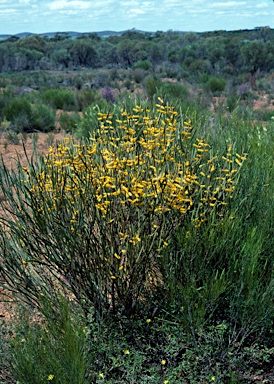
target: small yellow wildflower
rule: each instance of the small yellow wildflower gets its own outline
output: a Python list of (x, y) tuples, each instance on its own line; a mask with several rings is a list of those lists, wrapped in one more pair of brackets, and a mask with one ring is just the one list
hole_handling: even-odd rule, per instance
[(51, 374), (49, 375), (47, 380), (49, 381), (53, 380), (54, 376), (55, 375)]
[(213, 375), (211, 378), (211, 381), (215, 381), (215, 377)]
[(128, 354), (129, 356), (130, 352), (129, 350), (125, 350), (124, 352), (127, 356)]
[(162, 383), (164, 384), (168, 384), (169, 382), (170, 381), (166, 380)]
[(151, 322), (151, 319), (147, 319), (146, 322), (149, 323)]
[(165, 365), (166, 364), (166, 360), (163, 359), (161, 362), (162, 365)]
[(111, 277), (111, 279), (116, 279), (116, 276), (113, 275), (109, 277)]
[(99, 373), (99, 377), (102, 378), (104, 378), (104, 374), (103, 373)]

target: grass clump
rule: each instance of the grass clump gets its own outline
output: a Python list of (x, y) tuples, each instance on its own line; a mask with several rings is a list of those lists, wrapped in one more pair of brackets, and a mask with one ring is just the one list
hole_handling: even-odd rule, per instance
[(27, 307), (21, 307), (19, 316), (13, 330), (14, 335), (10, 344), (10, 372), (17, 383), (25, 383), (34, 384), (51, 382), (55, 383), (80, 384), (88, 383), (86, 379), (88, 375), (86, 339), (88, 334), (83, 317), (76, 314), (77, 309), (66, 299), (60, 296), (58, 299), (58, 306), (53, 308), (49, 298), (41, 298), (41, 303), (43, 316), (36, 314), (36, 319), (34, 319), (34, 312)]

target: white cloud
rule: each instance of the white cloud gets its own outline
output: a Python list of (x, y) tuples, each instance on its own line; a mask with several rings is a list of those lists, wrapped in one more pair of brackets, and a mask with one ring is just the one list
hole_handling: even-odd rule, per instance
[(255, 8), (267, 8), (269, 4), (265, 2), (263, 3), (256, 4)]
[(221, 7), (235, 7), (244, 6), (248, 3), (246, 1), (242, 2), (236, 1), (230, 1), (226, 2), (219, 2), (213, 3), (209, 5), (210, 8)]
[(133, 9), (135, 8), (131, 9), (127, 12), (130, 14), (134, 16), (136, 15), (140, 15), (145, 14), (145, 11), (137, 8)]
[(1, 9), (0, 11), (0, 15), (3, 14), (1, 15), (6, 15), (18, 13), (17, 12), (15, 9)]
[(59, 1), (52, 2), (49, 4), (49, 8), (54, 11), (59, 10), (70, 8), (82, 9), (86, 9), (90, 8), (90, 3), (85, 1), (77, 0), (70, 1), (62, 0), (57, 0)]

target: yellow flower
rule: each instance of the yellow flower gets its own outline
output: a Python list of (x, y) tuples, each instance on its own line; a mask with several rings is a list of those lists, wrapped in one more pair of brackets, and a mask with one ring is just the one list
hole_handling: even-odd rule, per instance
[(164, 384), (168, 384), (169, 382), (170, 381), (166, 380), (162, 383)]
[(124, 352), (127, 356), (128, 354), (129, 356), (130, 352), (129, 350), (125, 350)]
[(104, 378), (104, 374), (103, 373), (99, 373), (99, 377), (102, 378)]
[(149, 323), (151, 322), (151, 319), (147, 319), (146, 322)]
[(54, 376), (55, 375), (51, 374), (49, 375), (47, 380), (49, 381), (53, 380)]
[(211, 378), (212, 381), (215, 381), (215, 377), (213, 375)]
[(162, 360), (161, 363), (163, 365), (167, 364), (166, 363), (166, 360)]

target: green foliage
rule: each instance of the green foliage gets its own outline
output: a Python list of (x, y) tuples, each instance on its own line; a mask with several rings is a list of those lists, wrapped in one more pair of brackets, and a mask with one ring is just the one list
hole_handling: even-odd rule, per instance
[(142, 83), (145, 78), (147, 74), (147, 73), (144, 69), (140, 68), (135, 68), (132, 72), (131, 74), (131, 78), (135, 81), (135, 83), (139, 84)]
[(29, 119), (30, 121), (32, 112), (31, 103), (27, 101), (24, 97), (22, 97), (16, 99), (12, 101), (10, 105), (6, 106), (3, 110), (3, 113), (5, 117), (8, 121), (13, 122), (19, 117), (21, 116), (25, 116), (28, 121)]
[(87, 87), (83, 89), (76, 94), (76, 98), (77, 104), (79, 111), (82, 111), (87, 107), (97, 102), (100, 98), (99, 92), (94, 89), (91, 89)]
[(146, 85), (146, 91), (147, 95), (151, 100), (155, 94), (160, 87), (161, 85), (161, 81), (154, 79), (156, 78), (150, 77), (146, 82), (145, 87)]
[(221, 92), (225, 89), (226, 83), (226, 82), (224, 79), (216, 77), (210, 77), (207, 82), (206, 84), (209, 90), (214, 94)]
[[(173, 231), (188, 220), (194, 221), (196, 226), (200, 226), (211, 211), (222, 212), (235, 187), (234, 180), (238, 162), (228, 148), (227, 155), (231, 157), (231, 163), (226, 164), (221, 158), (218, 164), (207, 148), (208, 144), (197, 138), (192, 143), (191, 126), (173, 107), (163, 104), (160, 98), (161, 103), (150, 109), (138, 105), (128, 111), (116, 108), (111, 114), (99, 112), (97, 126), (88, 110), (83, 117), (83, 123), (89, 125), (90, 142), (83, 145), (64, 143), (35, 165), (31, 163), (29, 169), (24, 169), (19, 164), (18, 173), (8, 173), (4, 165), (1, 180), (3, 193), (6, 198), (2, 208), (10, 210), (14, 206), (13, 214), (16, 220), (3, 216), (0, 241), (5, 256), (0, 268), (1, 275), (15, 291), (33, 304), (37, 304), (39, 290), (49, 292), (61, 284), (71, 290), (83, 308), (94, 307), (97, 318), (110, 313), (131, 316), (145, 303), (151, 289), (149, 281), (160, 281), (158, 260)], [(17, 194), (10, 191), (10, 185), (16, 185)], [(41, 263), (41, 253), (36, 250), (43, 248), (43, 263)], [(11, 232), (13, 241), (7, 240)]]
[(62, 384), (82, 384), (87, 383), (86, 379), (87, 375), (87, 357), (86, 342), (87, 334), (84, 321), (79, 314), (76, 314), (76, 309), (65, 299), (61, 297), (58, 300), (58, 307), (53, 308), (49, 298), (42, 298), (42, 308), (43, 316), (39, 322), (32, 320), (33, 312), (29, 309), (21, 309), (21, 313), (15, 331), (15, 335), (11, 342), (12, 354), (12, 358), (10, 362), (10, 370), (17, 383), (22, 383), (36, 384), (50, 382)]
[(55, 114), (53, 110), (44, 104), (40, 103), (39, 104), (37, 103), (32, 107), (31, 126), (29, 130), (34, 131), (48, 132), (54, 130), (55, 128)]
[(63, 89), (50, 89), (45, 91), (44, 91), (41, 97), (43, 102), (56, 109), (72, 110), (76, 108), (76, 100), (75, 93), (71, 91)]
[(134, 68), (139, 69), (148, 70), (150, 69), (152, 65), (150, 61), (146, 60), (139, 60), (141, 61), (137, 61), (134, 65)]
[(72, 114), (71, 114), (64, 113), (60, 114), (58, 121), (61, 129), (67, 133), (75, 133), (75, 132), (80, 121), (81, 120), (79, 114), (76, 113)]
[(55, 115), (53, 111), (44, 104), (38, 103), (33, 105), (24, 97), (19, 97), (10, 104), (3, 108), (3, 113), (5, 117), (11, 124), (11, 128), (16, 132), (31, 132), (36, 131), (47, 132), (53, 130), (55, 121)]
[(167, 100), (181, 101), (185, 100), (188, 96), (189, 92), (187, 87), (179, 83), (163, 83), (159, 91), (162, 95), (164, 95)]
[(239, 104), (239, 97), (237, 95), (233, 94), (232, 94), (228, 96), (226, 101), (227, 105), (227, 108), (229, 112), (232, 112)]

